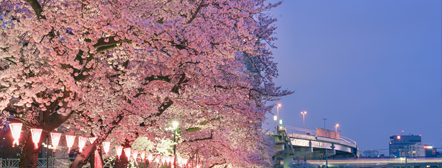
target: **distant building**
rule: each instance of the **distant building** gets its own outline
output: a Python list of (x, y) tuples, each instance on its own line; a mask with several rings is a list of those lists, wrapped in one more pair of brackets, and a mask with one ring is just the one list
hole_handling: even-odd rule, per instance
[(421, 143), (421, 136), (419, 135), (415, 135), (411, 134), (409, 135), (396, 135), (390, 136), (389, 152), (389, 156), (392, 157), (402, 157), (407, 155), (407, 148), (409, 148), (408, 146), (416, 145), (420, 145)]
[(436, 156), (441, 154), (438, 152), (437, 153), (437, 148), (435, 148), (431, 145), (424, 145), (425, 153), (425, 157), (438, 157)]
[(362, 157), (379, 157), (380, 155), (379, 150), (363, 150), (362, 153)]
[(406, 151), (407, 157), (425, 157), (426, 155), (426, 145), (423, 145), (419, 143), (419, 144), (412, 145), (406, 146)]

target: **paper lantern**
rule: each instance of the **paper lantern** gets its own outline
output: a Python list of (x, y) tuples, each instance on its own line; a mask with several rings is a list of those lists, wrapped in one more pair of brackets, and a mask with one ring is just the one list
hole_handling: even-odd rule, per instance
[(103, 148), (106, 154), (108, 154), (110, 147), (110, 142), (103, 142)]
[(14, 146), (14, 144), (19, 145), (19, 140), (21, 132), (22, 124), (23, 123), (9, 123), (9, 126), (11, 130), (12, 136), (14, 140), (12, 145)]
[(39, 144), (37, 143), (39, 143), (42, 131), (42, 129), (35, 128), (31, 128), (32, 140), (34, 143), (34, 149), (38, 149), (39, 148)]
[(118, 158), (119, 159), (122, 153), (122, 151), (123, 147), (121, 146), (116, 146), (116, 151)]
[(146, 155), (145, 151), (141, 151), (140, 154), (140, 156), (143, 162), (145, 162), (145, 159)]
[(161, 156), (161, 161), (163, 165), (165, 164), (166, 160), (166, 156)]
[(91, 137), (90, 136), (89, 141), (92, 145), (94, 142), (97, 138), (98, 137)]
[(132, 152), (132, 156), (135, 161), (137, 160), (138, 152), (138, 150), (133, 150)]
[(83, 152), (82, 151), (85, 145), (88, 140), (88, 138), (86, 137), (81, 137), (80, 135), (79, 140), (79, 152)]
[(66, 139), (68, 148), (68, 153), (70, 153), (70, 149), (71, 149), (74, 143), (76, 136), (72, 135), (66, 135)]
[(130, 160), (131, 154), (131, 148), (124, 148), (124, 150), (125, 154), (128, 159), (129, 160)]
[(174, 157), (172, 156), (168, 156), (168, 161), (172, 166), (173, 160), (174, 162)]
[(57, 151), (56, 150), (56, 148), (58, 145), (61, 137), (61, 133), (50, 132), (52, 133), (50, 133), (51, 137), (51, 141), (53, 148), (54, 146), (53, 152)]
[(153, 153), (149, 152), (147, 158), (149, 162), (152, 162), (154, 158), (153, 155)]

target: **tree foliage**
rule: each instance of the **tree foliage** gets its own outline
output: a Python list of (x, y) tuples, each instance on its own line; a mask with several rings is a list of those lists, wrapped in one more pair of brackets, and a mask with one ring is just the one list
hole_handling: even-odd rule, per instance
[[(277, 77), (276, 63), (272, 62), (271, 48), (275, 39), (272, 35), (275, 28), (272, 24), (276, 19), (270, 17), (263, 12), (279, 4), (265, 4), (265, 0), (183, 0), (179, 1), (163, 0), (67, 0), (60, 1), (45, 0), (1, 0), (0, 55), (0, 109), (2, 116), (14, 115), (13, 120), (23, 122), (28, 130), (31, 126), (45, 129), (44, 135), (62, 125), (72, 133), (98, 137), (97, 144), (108, 138), (116, 138), (116, 143), (130, 145), (137, 137), (144, 136), (153, 141), (157, 138), (170, 137), (171, 132), (168, 128), (172, 120), (179, 121), (181, 137), (178, 142), (179, 153), (190, 157), (199, 151), (208, 165), (238, 165), (259, 163), (260, 157), (254, 145), (262, 139), (260, 127), (271, 108), (266, 103), (292, 93), (275, 86), (272, 79)], [(32, 143), (25, 142), (20, 167), (36, 166), (36, 150), (32, 149)]]

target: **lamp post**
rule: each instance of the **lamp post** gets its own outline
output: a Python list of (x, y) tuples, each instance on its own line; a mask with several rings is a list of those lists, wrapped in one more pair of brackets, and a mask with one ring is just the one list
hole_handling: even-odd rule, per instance
[(281, 107), (281, 106), (280, 102), (277, 106), (277, 121), (279, 118), (279, 107)]
[(303, 115), (303, 124), (304, 130), (304, 134), (306, 134), (305, 127), (305, 114), (308, 114), (306, 113), (308, 112), (304, 111), (300, 113)]
[(327, 118), (323, 118), (324, 122), (324, 129), (326, 129), (326, 122)]
[(177, 121), (173, 121), (172, 126), (173, 124), (174, 132), (174, 143), (175, 141), (174, 148), (174, 162), (173, 164), (175, 168), (176, 166), (176, 133), (177, 133), (176, 131), (178, 127), (179, 123)]
[(275, 122), (275, 128), (277, 134), (277, 115), (274, 115), (273, 118)]
[(335, 132), (337, 132), (337, 127), (339, 127), (339, 124), (336, 124), (335, 127)]

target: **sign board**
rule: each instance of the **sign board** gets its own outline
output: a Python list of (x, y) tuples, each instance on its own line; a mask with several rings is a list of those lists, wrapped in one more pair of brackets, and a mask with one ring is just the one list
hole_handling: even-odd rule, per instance
[(325, 137), (335, 139), (340, 139), (340, 134), (338, 132), (325, 129), (319, 128), (317, 126), (316, 131), (316, 135), (319, 137)]

